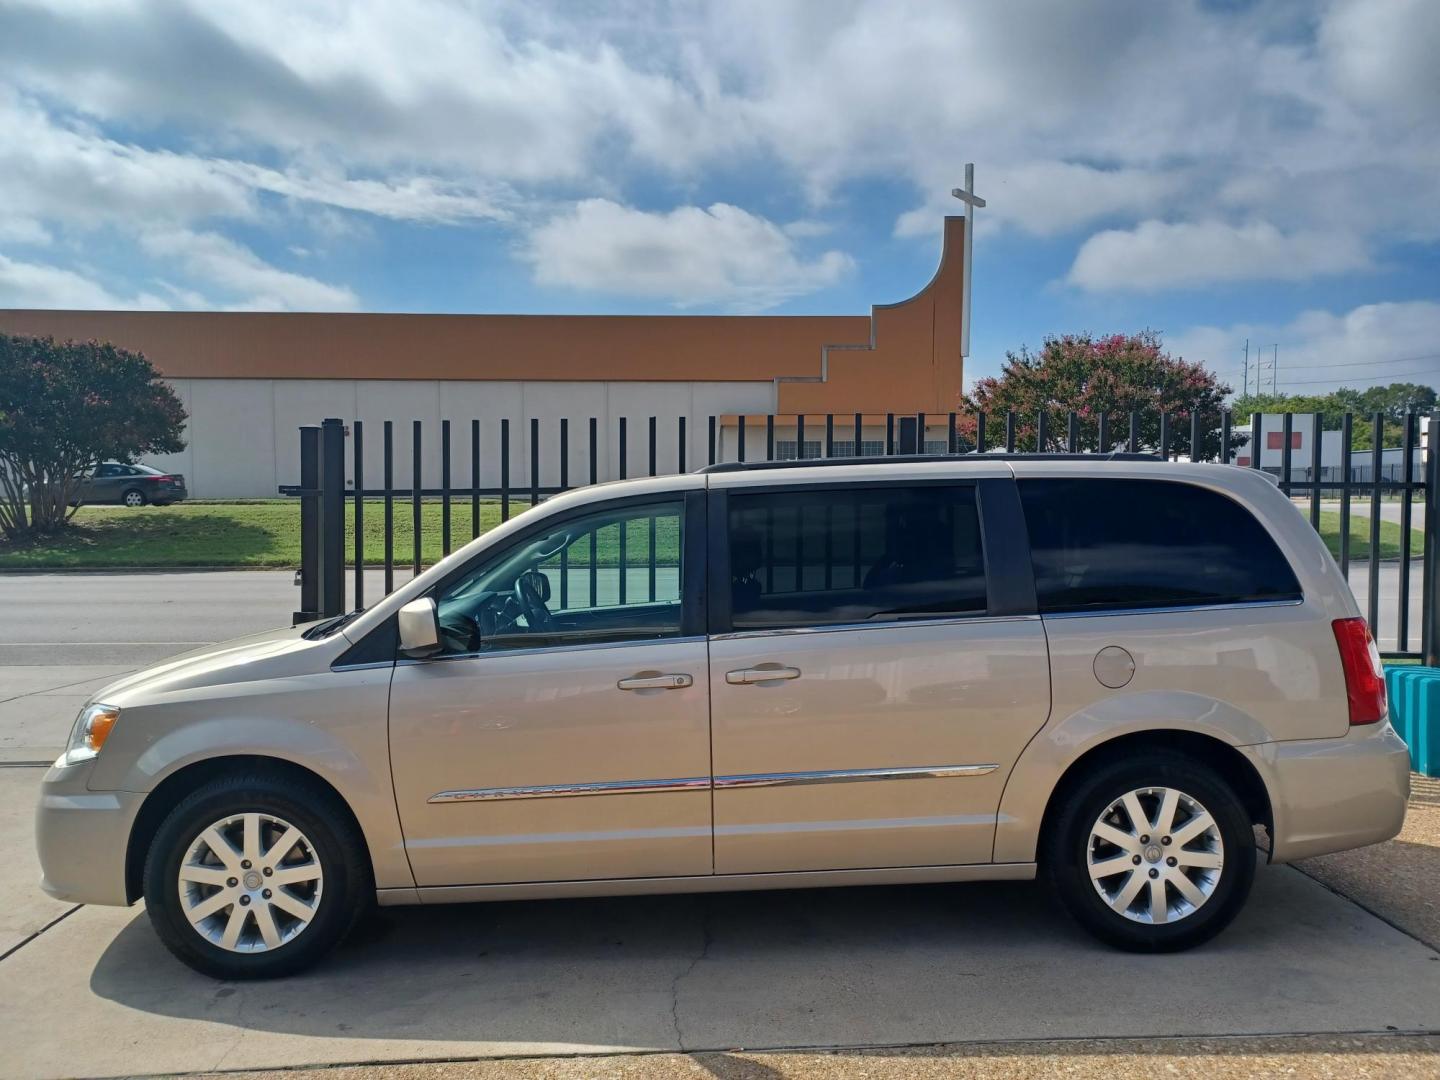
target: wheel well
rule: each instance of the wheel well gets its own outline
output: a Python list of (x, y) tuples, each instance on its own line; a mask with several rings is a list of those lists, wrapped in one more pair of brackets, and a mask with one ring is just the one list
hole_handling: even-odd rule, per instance
[(1266, 829), (1267, 838), (1273, 837), (1273, 820), (1268, 791), (1254, 766), (1236, 749), (1220, 740), (1200, 733), (1172, 730), (1155, 730), (1135, 733), (1118, 737), (1094, 747), (1071, 763), (1052, 792), (1045, 811), (1038, 850), (1043, 852), (1048, 835), (1066, 795), (1090, 771), (1113, 760), (1128, 757), (1147, 749), (1161, 749), (1179, 753), (1209, 766), (1232, 787), (1242, 803), (1252, 823)]
[(236, 755), (208, 759), (188, 765), (167, 777), (146, 797), (132, 827), (127, 846), (125, 869), (127, 902), (132, 903), (142, 897), (144, 867), (150, 844), (160, 825), (175, 806), (193, 791), (215, 779), (239, 772), (262, 772), (291, 779), (320, 789), (335, 799), (337, 805), (341, 807), (359, 836), (364, 835), (350, 807), (335, 787), (314, 771), (289, 761), (257, 755)]

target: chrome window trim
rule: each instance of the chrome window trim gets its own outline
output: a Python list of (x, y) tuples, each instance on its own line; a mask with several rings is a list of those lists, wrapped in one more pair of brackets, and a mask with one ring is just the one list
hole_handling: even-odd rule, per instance
[(1241, 601), (1228, 603), (1212, 604), (1201, 603), (1185, 605), (1173, 605), (1139, 608), (1099, 608), (1074, 611), (1043, 613), (1041, 617), (1046, 620), (1055, 619), (1084, 618), (1217, 611), (1224, 611), (1295, 607), (1304, 605), (1303, 597), (1298, 599)]
[(998, 763), (937, 766), (896, 767), (884, 768), (728, 775), (715, 777), (714, 785), (717, 790), (762, 787), (795, 786), (877, 780), (922, 779), (985, 775), (998, 769)]
[(710, 790), (711, 784), (710, 776), (668, 779), (640, 780), (453, 790), (440, 792), (430, 797), (426, 802), (433, 804), (541, 798), (557, 798), (583, 796)]
[(426, 801), (431, 804), (438, 804), (548, 798), (734, 789), (761, 787), (794, 786), (876, 780), (927, 779), (986, 775), (998, 769), (998, 764), (982, 764), (902, 767), (753, 774), (731, 774), (714, 777), (696, 777), (451, 790), (439, 792)]
[(677, 636), (624, 640), (555, 645), (521, 649), (503, 649), (452, 654), (440, 654), (420, 659), (400, 658), (395, 661), (397, 666), (423, 665), (473, 659), (495, 659), (506, 657), (542, 654), (564, 651), (569, 652), (657, 645), (702, 642), (706, 640), (704, 635)]
[(860, 630), (878, 630), (920, 626), (931, 627), (968, 626), (1037, 621), (1041, 618), (1036, 614), (994, 616), (978, 613), (972, 616), (916, 617), (912, 618), (876, 620), (848, 623), (818, 624), (794, 627), (737, 630), (711, 635), (711, 640), (718, 641), (747, 639), (804, 634), (819, 634)]

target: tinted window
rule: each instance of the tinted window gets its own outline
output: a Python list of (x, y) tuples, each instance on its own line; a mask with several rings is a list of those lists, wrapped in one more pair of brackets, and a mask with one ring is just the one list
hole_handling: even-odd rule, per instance
[(1018, 482), (1028, 527), (1040, 610), (1049, 612), (1222, 603), (1300, 598), (1300, 587), (1285, 558), (1254, 516), (1238, 502), (1218, 493), (1185, 483), (1146, 480), (1038, 479)]
[(736, 630), (759, 629), (945, 616), (982, 612), (986, 609), (984, 566), (973, 486), (869, 487), (854, 486), (841, 489), (747, 494), (732, 492), (729, 499), (732, 618)]
[(681, 595), (683, 507), (679, 501), (612, 509), (577, 518), (488, 557), (472, 571), (449, 585), (436, 597), (445, 652), (452, 654), (660, 638), (678, 635), (681, 627)]

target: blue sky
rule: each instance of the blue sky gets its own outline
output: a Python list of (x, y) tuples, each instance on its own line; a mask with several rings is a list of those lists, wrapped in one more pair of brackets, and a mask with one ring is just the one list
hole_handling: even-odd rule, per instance
[(859, 313), (915, 293), (933, 273), (948, 194), (971, 160), (988, 203), (977, 231), (971, 377), (997, 372), (1006, 350), (1064, 332), (1162, 330), (1172, 351), (1206, 362), (1239, 389), (1242, 343), (1279, 360), (1279, 389), (1308, 392), (1398, 380), (1440, 382), (1440, 10), (1432, 0), (923, 3), (913, 0), (514, 3), (505, 0), (208, 4), (183, 0), (0, 0), (0, 306), (496, 312)]

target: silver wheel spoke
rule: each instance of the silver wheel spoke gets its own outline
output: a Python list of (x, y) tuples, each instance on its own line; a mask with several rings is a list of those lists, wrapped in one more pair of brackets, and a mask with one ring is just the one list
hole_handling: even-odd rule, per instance
[(1177, 846), (1183, 846), (1215, 825), (1210, 815), (1202, 810), (1172, 834), (1173, 843)]
[(1170, 881), (1187, 901), (1197, 908), (1205, 902), (1206, 894), (1186, 875), (1178, 870), (1172, 870), (1168, 877)]
[(225, 888), (231, 876), (228, 870), (222, 867), (217, 867), (188, 864), (182, 866), (179, 873), (180, 880)]
[(1144, 875), (1133, 869), (1130, 876), (1111, 902), (1111, 907), (1124, 914), (1147, 880)]
[(229, 919), (225, 927), (220, 943), (223, 948), (234, 950), (238, 944), (241, 933), (248, 916), (248, 909), (237, 904), (232, 909)]
[(281, 943), (281, 938), (270, 905), (262, 902), (254, 906), (253, 914), (262, 939), (267, 949), (277, 948)]
[(192, 924), (198, 923), (221, 910), (228, 905), (234, 903), (234, 896), (222, 891), (204, 899), (186, 910), (186, 915)]
[(217, 826), (211, 826), (202, 833), (201, 838), (209, 849), (229, 869), (233, 871), (239, 871), (241, 855), (226, 838), (222, 835)]
[(314, 908), (302, 900), (281, 889), (274, 892), (271, 903), (275, 906), (303, 922), (308, 922), (314, 916)]
[[(1207, 903), (1221, 880), (1225, 845), (1215, 818), (1192, 796), (1174, 787), (1140, 787), (1119, 795), (1101, 812), (1091, 828), (1085, 854), (1085, 868), (1100, 898), (1118, 915), (1132, 922), (1160, 925), (1184, 919)], [(1127, 820), (1133, 833), (1115, 824)], [(1184, 845), (1194, 843), (1199, 850), (1186, 850)]]
[(1149, 899), (1149, 910), (1152, 923), (1158, 924), (1166, 922), (1168, 917), (1168, 902), (1164, 878), (1149, 879), (1150, 894)]
[(277, 867), (270, 879), (271, 885), (289, 885), (306, 883), (319, 879), (322, 874), (318, 863), (308, 863)]
[(260, 829), (261, 824), (259, 814), (244, 814), (243, 823), (243, 843), (242, 850), (244, 858), (252, 863), (258, 863), (261, 858)]
[(266, 864), (272, 867), (278, 866), (280, 862), (295, 846), (302, 838), (301, 831), (291, 826), (283, 834), (264, 854), (264, 860)]
[(1089, 874), (1092, 879), (1098, 879), (1134, 869), (1133, 856), (1124, 855), (1089, 864)]

